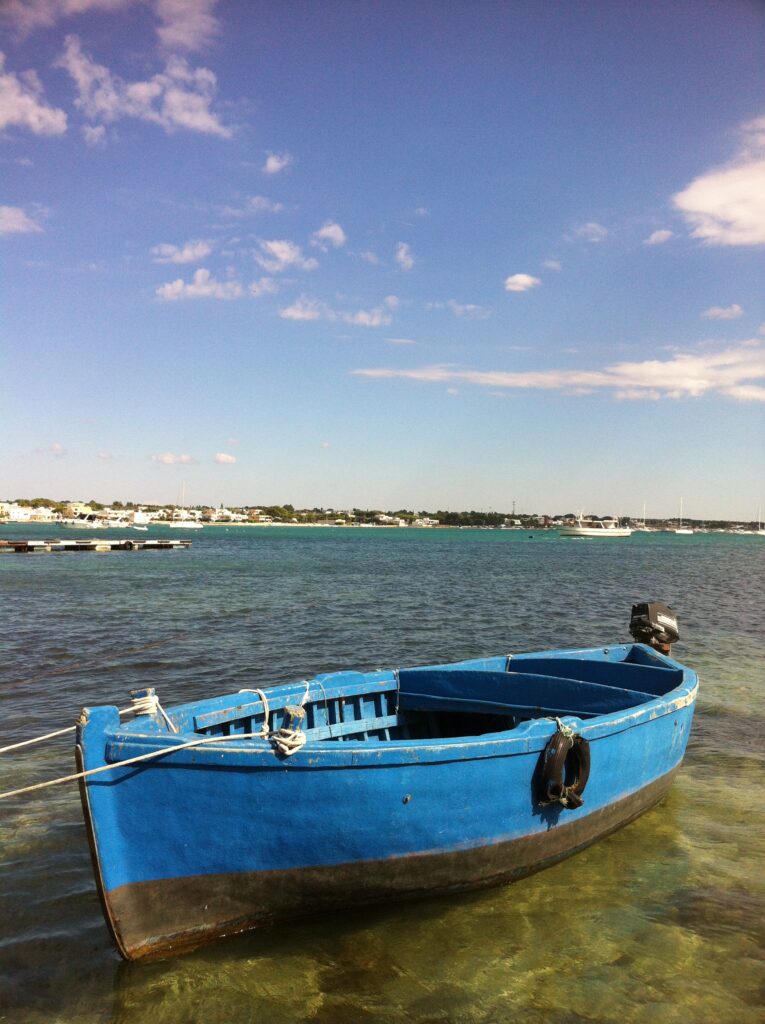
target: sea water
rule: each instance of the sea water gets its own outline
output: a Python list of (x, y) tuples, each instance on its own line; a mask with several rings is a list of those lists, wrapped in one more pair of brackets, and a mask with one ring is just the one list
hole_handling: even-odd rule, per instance
[[(0, 556), (0, 746), (72, 723), (84, 704), (128, 704), (131, 688), (154, 685), (165, 705), (340, 669), (424, 664), (536, 649), (625, 642), (632, 602), (658, 599), (677, 609), (682, 636), (673, 653), (700, 674), (700, 695), (686, 760), (666, 801), (635, 823), (551, 869), (509, 886), (474, 894), (322, 915), (218, 942), (187, 956), (150, 964), (123, 964), (112, 946), (98, 903), (76, 786), (69, 785), (0, 803), (0, 1022), (145, 1024), (326, 1022), (330, 1024), (475, 1024), (522, 1020), (526, 1024), (659, 1022), (761, 1024), (765, 999), (765, 628), (765, 539), (756, 536), (637, 534), (628, 539), (569, 540), (545, 531), (222, 528), (194, 532), (191, 550)], [(0, 791), (74, 770), (70, 737), (0, 758)], [(3, 527), (0, 536), (55, 536), (49, 527)], [(256, 804), (241, 813), (258, 817)]]

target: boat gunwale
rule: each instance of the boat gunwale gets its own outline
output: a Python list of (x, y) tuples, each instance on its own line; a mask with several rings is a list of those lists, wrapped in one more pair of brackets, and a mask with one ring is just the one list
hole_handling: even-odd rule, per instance
[[(172, 751), (144, 765), (130, 766), (130, 770), (152, 766), (185, 767), (268, 767), (281, 770), (285, 768), (362, 767), (367, 763), (372, 767), (382, 763), (420, 763), (516, 756), (543, 751), (558, 725), (552, 717), (530, 719), (511, 729), (477, 736), (373, 741), (358, 740), (343, 743), (324, 740), (308, 741), (297, 754), (287, 758), (278, 756), (268, 740), (254, 737), (236, 740), (235, 736), (220, 737), (219, 742), (196, 746), (183, 746), (190, 738), (201, 738), (198, 733), (163, 734), (157, 733), (134, 733), (121, 729), (105, 732), (104, 764), (116, 762), (156, 749), (178, 745), (180, 758)], [(686, 669), (693, 678), (692, 682), (682, 684), (667, 694), (635, 707), (583, 719), (568, 714), (559, 719), (589, 741), (617, 734), (652, 722), (682, 710), (695, 702), (698, 690), (696, 673)]]

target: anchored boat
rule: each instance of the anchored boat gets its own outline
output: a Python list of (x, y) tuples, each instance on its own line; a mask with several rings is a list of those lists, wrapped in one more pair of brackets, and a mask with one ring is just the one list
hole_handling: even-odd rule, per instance
[(81, 795), (104, 914), (121, 954), (129, 959), (171, 955), (262, 924), (328, 908), (472, 889), (522, 878), (567, 857), (637, 817), (664, 797), (684, 757), (697, 693), (697, 675), (671, 658), (668, 645), (678, 636), (675, 615), (661, 604), (634, 607), (630, 631), (639, 642), (598, 648), (496, 656), (450, 664), (362, 673), (350, 671), (198, 701), (165, 711), (153, 691), (134, 692), (136, 717), (123, 723), (116, 707), (84, 708), (76, 733)]
[(628, 527), (620, 526), (618, 518), (612, 517), (606, 517), (602, 519), (595, 517), (585, 517), (580, 514), (572, 524), (561, 527), (558, 532), (561, 537), (574, 537), (587, 538), (610, 537), (614, 538), (621, 537), (629, 537), (633, 531)]

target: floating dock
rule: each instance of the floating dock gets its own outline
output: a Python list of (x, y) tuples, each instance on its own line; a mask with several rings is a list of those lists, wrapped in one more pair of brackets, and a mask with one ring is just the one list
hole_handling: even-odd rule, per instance
[(188, 540), (168, 539), (148, 539), (144, 540), (124, 539), (113, 540), (93, 538), (94, 539), (76, 539), (56, 540), (0, 539), (0, 553), (19, 553), (23, 554), (69, 552), (108, 552), (121, 551), (126, 552), (139, 551), (176, 550), (189, 548), (192, 542)]

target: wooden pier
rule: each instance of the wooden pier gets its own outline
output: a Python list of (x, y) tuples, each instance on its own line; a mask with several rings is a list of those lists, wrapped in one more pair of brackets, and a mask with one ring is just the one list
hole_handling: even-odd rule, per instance
[(76, 539), (56, 540), (0, 539), (0, 553), (19, 553), (23, 554), (42, 553), (77, 552), (121, 552), (171, 550), (177, 550), (189, 548), (192, 542), (188, 540), (168, 539), (157, 539), (135, 540), (131, 538), (113, 540), (93, 538), (94, 539)]

